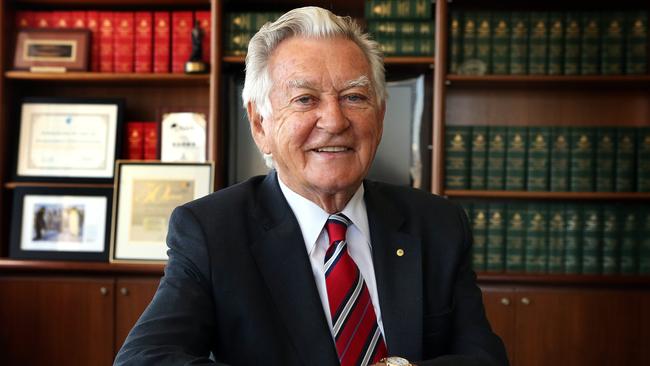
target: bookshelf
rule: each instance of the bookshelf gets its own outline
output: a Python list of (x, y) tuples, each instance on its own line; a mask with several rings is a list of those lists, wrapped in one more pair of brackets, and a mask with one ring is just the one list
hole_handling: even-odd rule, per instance
[[(24, 96), (69, 96), (123, 97), (127, 102), (127, 119), (154, 119), (158, 106), (169, 104), (209, 108), (209, 159), (216, 162), (216, 188), (224, 188), (227, 163), (228, 77), (242, 74), (244, 56), (227, 56), (224, 51), (224, 20), (230, 11), (282, 11), (305, 5), (317, 5), (363, 21), (366, 0), (281, 0), (272, 2), (243, 0), (1, 0), (0, 6), (0, 155), (0, 294), (19, 305), (0, 304), (3, 314), (19, 313), (18, 318), (32, 316), (29, 312), (19, 312), (20, 304), (29, 304), (34, 298), (63, 297), (74, 303), (86, 304), (100, 310), (89, 317), (68, 320), (63, 326), (82, 330), (64, 344), (51, 345), (46, 337), (32, 340), (31, 344), (42, 344), (40, 355), (31, 355), (24, 351), (29, 335), (11, 333), (11, 326), (23, 326), (14, 320), (0, 330), (0, 340), (9, 340), (0, 348), (18, 350), (9, 356), (0, 354), (0, 362), (30, 364), (44, 363), (73, 364), (110, 364), (130, 327), (149, 301), (163, 272), (163, 265), (125, 264), (20, 260), (7, 258), (12, 193), (17, 187), (36, 186), (79, 188), (112, 188), (111, 184), (13, 182), (11, 178), (15, 154), (9, 144), (17, 117), (12, 108)], [(450, 11), (457, 9), (474, 11), (593, 10), (616, 8), (650, 10), (646, 2), (640, 1), (536, 1), (524, 4), (518, 1), (491, 2), (458, 0), (453, 2), (436, 1), (432, 4), (435, 21), (436, 54), (432, 57), (386, 57), (387, 75), (425, 73), (429, 98), (425, 103), (428, 129), (431, 133), (431, 192), (459, 200), (571, 202), (606, 204), (641, 202), (650, 204), (650, 192), (545, 192), (448, 189), (445, 185), (445, 131), (448, 126), (490, 125), (519, 126), (547, 125), (574, 126), (605, 126), (615, 121), (631, 127), (650, 127), (650, 75), (461, 75), (450, 73), (448, 65)], [(479, 284), (483, 289), (487, 312), (494, 328), (505, 340), (513, 365), (576, 364), (650, 364), (650, 356), (638, 340), (650, 339), (650, 275), (605, 275), (502, 273), (478, 273)], [(155, 10), (198, 9), (211, 11), (213, 42), (210, 73), (205, 75), (72, 72), (63, 74), (31, 73), (11, 69), (15, 31), (13, 19), (17, 10), (38, 10), (43, 9)], [(89, 347), (86, 324), (97, 325), (103, 335), (92, 342), (105, 343), (105, 347), (93, 353), (79, 353), (74, 350)], [(78, 310), (40, 300), (28, 310), (33, 312), (70, 314)], [(25, 322), (33, 328), (60, 329), (62, 325), (53, 321), (40, 324)], [(593, 349), (606, 349), (601, 359), (592, 358)], [(620, 335), (622, 340), (614, 342), (603, 334)], [(81, 360), (65, 358), (63, 353), (85, 357)], [(573, 342), (565, 344), (558, 338), (569, 335)], [(38, 283), (47, 279), (53, 289), (47, 289)], [(613, 320), (599, 321), (613, 313), (620, 314)], [(83, 290), (71, 291), (78, 285)]]

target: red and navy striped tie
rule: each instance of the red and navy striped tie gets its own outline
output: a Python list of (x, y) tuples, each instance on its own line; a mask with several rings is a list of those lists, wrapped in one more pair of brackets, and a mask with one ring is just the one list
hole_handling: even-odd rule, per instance
[(341, 366), (364, 366), (376, 363), (387, 355), (387, 349), (377, 322), (375, 311), (365, 282), (357, 266), (348, 253), (346, 238), (346, 233), (350, 220), (341, 213), (330, 215), (327, 221), (326, 226), (330, 244), (325, 257), (325, 276), (334, 337)]

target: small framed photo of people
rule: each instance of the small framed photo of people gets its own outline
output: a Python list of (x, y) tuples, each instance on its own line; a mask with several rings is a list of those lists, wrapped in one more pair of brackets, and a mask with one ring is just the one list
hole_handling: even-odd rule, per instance
[(170, 215), (176, 207), (209, 194), (213, 191), (214, 167), (212, 163), (171, 163), (128, 161), (117, 161), (116, 168), (117, 175), (114, 192), (113, 209), (114, 214), (110, 258), (110, 262), (166, 263), (167, 251), (166, 239)]
[(20, 122), (17, 151), (16, 181), (79, 181), (113, 183), (115, 161), (120, 150), (124, 103), (122, 99), (74, 98), (25, 98), (21, 103)]
[(43, 187), (18, 187), (13, 190), (14, 194), (9, 257), (23, 259), (98, 261), (106, 262), (108, 258), (108, 248), (111, 214), (110, 215), (112, 193), (110, 188), (65, 188)]

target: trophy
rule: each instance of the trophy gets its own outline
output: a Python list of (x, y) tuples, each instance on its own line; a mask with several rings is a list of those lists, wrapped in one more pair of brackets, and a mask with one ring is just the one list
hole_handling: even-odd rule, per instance
[(208, 65), (203, 60), (203, 51), (202, 42), (204, 34), (202, 30), (199, 25), (199, 21), (196, 21), (191, 33), (192, 49), (190, 59), (186, 62), (185, 67), (185, 73), (192, 74), (206, 73), (208, 69)]

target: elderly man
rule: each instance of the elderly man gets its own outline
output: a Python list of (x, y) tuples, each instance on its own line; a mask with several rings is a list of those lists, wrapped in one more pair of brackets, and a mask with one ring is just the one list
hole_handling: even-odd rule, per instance
[(420, 365), (507, 365), (503, 344), (490, 329), (470, 264), (471, 233), (463, 210), (443, 199), (421, 191), (364, 180), (381, 139), (386, 96), (383, 64), (378, 45), (366, 37), (354, 22), (314, 6), (290, 11), (271, 24), (265, 25), (251, 40), (246, 61), (246, 77), (243, 97), (255, 142), (266, 158), (273, 161), (274, 171), (177, 208), (172, 215), (168, 237), (169, 261), (157, 294), (128, 337), (115, 364), (153, 365), (218, 363), (232, 365), (407, 365), (411, 362)]

